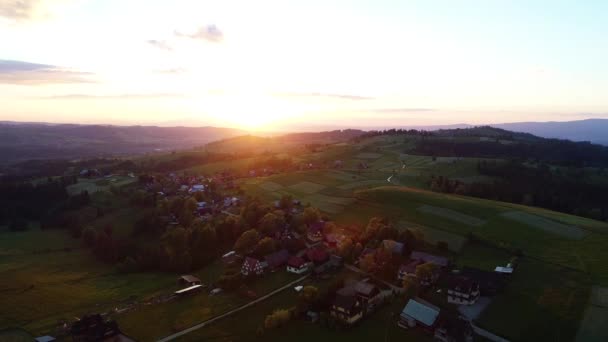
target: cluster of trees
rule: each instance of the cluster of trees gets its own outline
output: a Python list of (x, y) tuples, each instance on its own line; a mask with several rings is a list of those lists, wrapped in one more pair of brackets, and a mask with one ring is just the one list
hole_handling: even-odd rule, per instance
[(518, 140), (508, 143), (501, 143), (497, 137), (495, 140), (487, 141), (443, 139), (430, 139), (420, 140), (412, 152), (416, 154), (436, 156), (457, 157), (492, 158), (508, 159), (529, 160), (563, 166), (584, 167), (608, 167), (608, 147), (584, 142), (574, 142), (566, 140), (536, 138), (532, 140)]
[(421, 137), (425, 137), (434, 136), (433, 132), (426, 131), (422, 130), (408, 129), (389, 129), (387, 130), (374, 130), (366, 132), (358, 136), (353, 138), (352, 140), (357, 143), (369, 138), (386, 135), (390, 136), (399, 135), (416, 136)]
[(174, 170), (180, 170), (195, 166), (209, 163), (225, 161), (238, 159), (240, 157), (228, 153), (224, 153), (206, 152), (206, 153), (182, 155), (176, 158), (169, 160), (165, 160), (159, 161), (152, 165), (149, 165), (145, 168), (158, 172), (168, 172)]
[[(433, 191), (458, 194), (541, 207), (566, 213), (602, 220), (608, 220), (608, 203), (605, 199), (605, 195), (608, 191), (608, 185), (604, 182), (594, 181), (584, 170), (571, 168), (563, 170), (559, 168), (553, 169), (545, 163), (535, 167), (529, 167), (518, 161), (505, 162), (491, 162), (483, 161), (478, 164), (478, 170), (480, 174), (494, 178), (494, 182), (477, 182), (466, 184), (460, 181), (440, 176), (430, 178), (430, 187)], [(601, 177), (605, 171), (600, 169), (596, 173)]]
[(35, 220), (40, 219), (49, 212), (50, 209), (63, 203), (69, 198), (66, 187), (76, 182), (75, 177), (60, 177), (54, 179), (50, 178), (46, 181), (39, 182), (35, 184), (28, 181), (20, 181), (16, 182), (10, 181), (0, 182), (0, 216), (0, 222), (8, 223), (12, 220), (17, 219), (28, 219)]

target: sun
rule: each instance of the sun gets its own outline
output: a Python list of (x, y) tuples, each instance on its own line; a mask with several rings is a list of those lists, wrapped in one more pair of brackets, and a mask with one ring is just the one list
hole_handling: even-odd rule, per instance
[(293, 107), (271, 96), (262, 94), (231, 94), (219, 97), (213, 101), (209, 101), (207, 104), (209, 114), (214, 117), (217, 121), (222, 122), (230, 126), (252, 131), (272, 130), (276, 128), (279, 123), (288, 121), (295, 111)]

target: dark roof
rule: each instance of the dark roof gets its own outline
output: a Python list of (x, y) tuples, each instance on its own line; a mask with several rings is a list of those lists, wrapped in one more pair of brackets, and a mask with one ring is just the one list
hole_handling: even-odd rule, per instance
[(322, 231), (325, 226), (325, 222), (323, 221), (318, 221), (320, 222), (316, 222), (309, 225), (308, 229), (309, 233), (318, 233), (322, 232)]
[(455, 291), (462, 293), (472, 292), (479, 286), (477, 282), (468, 277), (460, 275), (453, 275), (448, 278), (448, 288)]
[(403, 243), (392, 240), (383, 240), (382, 244), (383, 244), (384, 249), (388, 250), (396, 254), (399, 254), (403, 253), (404, 245)]
[(344, 309), (349, 311), (356, 307), (357, 302), (357, 298), (353, 296), (343, 295), (338, 294), (335, 299), (333, 303), (334, 306), (340, 307)]
[(442, 267), (446, 267), (447, 266), (449, 262), (447, 258), (430, 254), (428, 253), (417, 251), (413, 251), (411, 254), (410, 258), (413, 260), (420, 260), (426, 262), (430, 262)]
[(192, 283), (193, 282), (200, 282), (200, 279), (192, 275), (183, 275), (179, 278), (182, 280), (186, 282)]
[(358, 282), (355, 286), (355, 291), (358, 293), (368, 296), (372, 294), (376, 288), (376, 286), (370, 283), (364, 282)]
[(473, 268), (466, 267), (459, 273), (477, 282), (479, 285), (482, 291), (486, 291), (490, 292), (499, 291), (505, 287), (508, 279), (506, 275), (498, 272), (486, 271)]
[(442, 329), (446, 331), (446, 334), (452, 338), (457, 342), (466, 342), (467, 337), (471, 335), (471, 330), (472, 330), (470, 322), (460, 317), (457, 317), (452, 315), (442, 314), (439, 319), (437, 326), (438, 329)]
[(284, 265), (287, 261), (289, 257), (289, 252), (285, 249), (283, 249), (279, 251), (265, 256), (265, 260), (270, 268), (273, 268)]
[(420, 260), (413, 260), (406, 264), (402, 264), (399, 269), (399, 272), (402, 273), (406, 273), (410, 274), (415, 273), (416, 269), (417, 266), (423, 264), (424, 262)]
[(293, 256), (288, 259), (288, 264), (289, 266), (299, 268), (305, 264), (306, 262), (303, 258), (295, 256)]

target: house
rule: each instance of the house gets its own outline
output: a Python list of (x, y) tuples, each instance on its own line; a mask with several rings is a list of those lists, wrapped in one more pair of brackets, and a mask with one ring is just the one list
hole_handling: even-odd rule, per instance
[(194, 276), (190, 275), (183, 275), (178, 278), (178, 285), (182, 286), (186, 286), (188, 287), (196, 285), (201, 285), (201, 283), (200, 279)]
[(398, 271), (397, 279), (401, 280), (405, 279), (408, 276), (416, 276), (416, 267), (419, 265), (423, 264), (424, 262), (420, 260), (413, 260), (406, 264), (401, 265)]
[(337, 255), (331, 253), (329, 261), (329, 266), (336, 269), (342, 267), (344, 263), (344, 262), (343, 258)]
[(514, 269), (511, 267), (506, 267), (498, 266), (495, 268), (495, 272), (499, 273), (508, 274), (512, 274)]
[(366, 282), (361, 281), (356, 283), (354, 287), (355, 293), (360, 302), (367, 312), (373, 311), (377, 305), (381, 304), (382, 298), (380, 295), (380, 291), (378, 287), (373, 284)]
[(319, 242), (323, 240), (323, 228), (325, 227), (325, 223), (324, 221), (320, 221), (309, 225), (308, 228), (307, 237), (310, 242), (314, 243)]
[(448, 280), (448, 298), (447, 296), (448, 303), (463, 305), (471, 305), (475, 303), (479, 298), (480, 294), (479, 284), (471, 279), (465, 276), (459, 275), (452, 275)]
[(410, 256), (411, 261), (412, 260), (417, 260), (422, 261), (426, 263), (430, 262), (438, 266), (443, 267), (447, 267), (449, 264), (449, 260), (445, 257), (438, 256), (423, 252), (417, 251), (413, 251)]
[(435, 330), (434, 337), (435, 340), (445, 342), (473, 342), (473, 331), (470, 322), (464, 318), (445, 315), (441, 315), (439, 319)]
[(299, 257), (291, 257), (288, 259), (287, 266), (287, 271), (291, 273), (300, 274), (307, 272), (309, 269), (309, 263), (306, 262), (303, 258)]
[(44, 336), (40, 336), (35, 338), (34, 340), (37, 342), (49, 342), (56, 341), (56, 338), (52, 336), (46, 335)]
[(313, 247), (306, 250), (305, 255), (306, 259), (311, 262), (318, 266), (318, 265), (322, 265), (326, 263), (329, 259), (329, 255), (326, 251), (322, 249), (317, 247)]
[(348, 295), (342, 295), (338, 294), (332, 304), (330, 308), (330, 315), (345, 324), (350, 325), (354, 324), (363, 318), (363, 309), (361, 304), (356, 296)]
[(383, 240), (382, 243), (383, 248), (388, 251), (391, 251), (393, 254), (402, 255), (404, 250), (404, 245), (403, 243), (392, 240)]
[(241, 269), (241, 273), (245, 276), (254, 275), (260, 275), (264, 272), (264, 267), (261, 261), (257, 259), (251, 257), (247, 257), (244, 262)]
[[(70, 332), (73, 341), (111, 341), (114, 337), (121, 336), (121, 332), (116, 321), (110, 320), (106, 320), (99, 314), (93, 314), (89, 315), (86, 315), (79, 319), (78, 321), (74, 322), (70, 328)], [(126, 341), (131, 341), (128, 337)]]
[(466, 267), (458, 274), (460, 274), (473, 280), (479, 284), (480, 295), (487, 296), (492, 296), (497, 294), (503, 291), (507, 283), (508, 279), (508, 274), (497, 272), (486, 271), (473, 268)]
[(274, 270), (286, 264), (289, 258), (289, 254), (287, 250), (286, 249), (282, 249), (282, 250), (276, 252), (265, 256), (264, 258), (266, 263), (267, 263), (269, 269)]
[(205, 185), (199, 184), (195, 184), (197, 185), (193, 185), (189, 190), (190, 193), (203, 192), (204, 192), (205, 188)]
[(439, 308), (419, 298), (413, 298), (415, 299), (410, 299), (402, 311), (398, 322), (398, 326), (407, 329), (419, 326), (428, 332), (432, 332), (436, 324), (440, 312)]

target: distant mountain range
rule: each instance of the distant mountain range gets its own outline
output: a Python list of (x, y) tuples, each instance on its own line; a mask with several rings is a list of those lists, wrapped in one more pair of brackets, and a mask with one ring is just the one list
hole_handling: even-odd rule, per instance
[(72, 159), (84, 157), (100, 157), (135, 154), (148, 152), (190, 148), (197, 146), (203, 146), (209, 142), (245, 134), (244, 131), (228, 128), (206, 127), (172, 127), (138, 126), (88, 125), (0, 122), (0, 163), (7, 164), (24, 160), (39, 159)]
[[(513, 123), (491, 124), (485, 125), (515, 132), (529, 133), (544, 138), (553, 138), (570, 140), (575, 141), (587, 141), (598, 144), (608, 145), (608, 119), (587, 119), (585, 120), (559, 122), (519, 122)], [(459, 124), (451, 125), (410, 126), (400, 126), (400, 128), (428, 130), (432, 131), (442, 129), (470, 128), (481, 125)]]
[[(173, 127), (94, 125), (4, 122), (0, 121), (0, 164), (8, 164), (24, 160), (39, 159), (69, 159), (137, 154), (149, 152), (191, 148), (204, 145), (210, 142), (247, 134), (245, 131), (229, 128), (207, 127)], [(527, 133), (546, 138), (556, 138), (577, 141), (589, 141), (597, 144), (608, 145), (608, 119), (590, 119), (585, 120), (562, 122), (529, 122), (494, 124), (488, 125), (511, 131)], [(429, 130), (468, 128), (475, 126), (466, 124), (454, 125), (402, 126), (398, 128)], [(304, 140), (313, 138), (308, 134), (299, 133), (293, 134), (294, 138), (299, 136)], [(339, 135), (344, 136), (355, 135), (363, 131), (353, 130)], [(315, 131), (328, 131), (320, 127)], [(336, 133), (328, 132), (333, 137)]]

